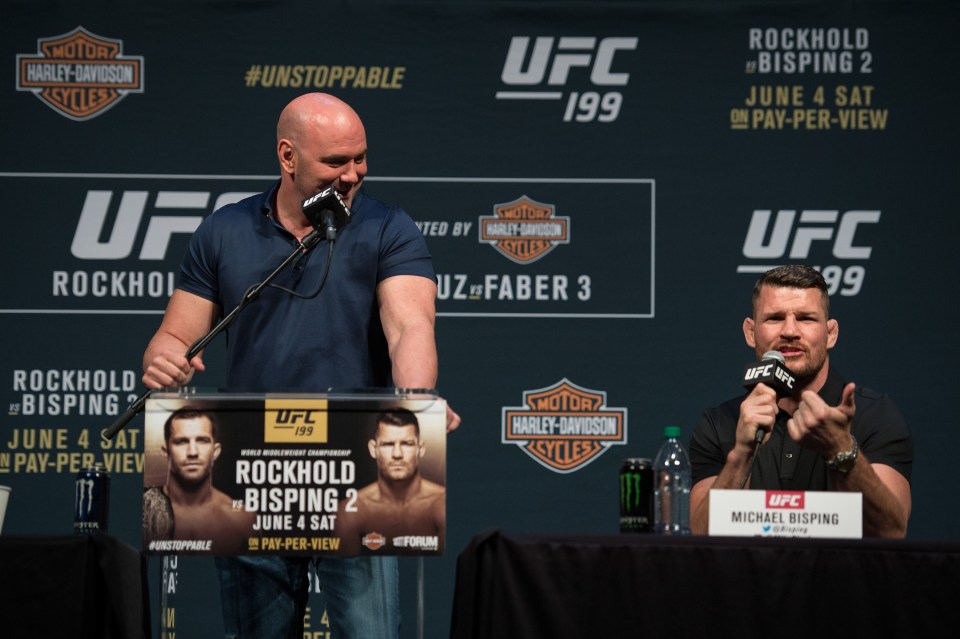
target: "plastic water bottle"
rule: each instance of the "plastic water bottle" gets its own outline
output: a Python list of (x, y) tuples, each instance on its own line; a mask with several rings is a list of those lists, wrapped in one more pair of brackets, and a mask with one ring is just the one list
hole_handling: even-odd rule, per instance
[(667, 535), (690, 535), (690, 524), (689, 498), (691, 487), (691, 469), (689, 459), (685, 450), (679, 440), (680, 426), (667, 426), (664, 430), (665, 441), (657, 454), (653, 464), (654, 476), (654, 502), (655, 532)]

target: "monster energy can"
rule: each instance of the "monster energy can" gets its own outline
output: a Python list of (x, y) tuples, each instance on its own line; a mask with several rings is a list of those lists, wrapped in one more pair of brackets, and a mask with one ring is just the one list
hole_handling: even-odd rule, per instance
[(620, 513), (620, 533), (640, 533), (651, 532), (653, 525), (653, 472), (650, 459), (644, 458), (628, 458), (622, 464), (619, 475)]
[(84, 468), (76, 475), (74, 533), (79, 534), (98, 532), (107, 532), (109, 501), (109, 474), (102, 464), (97, 464)]

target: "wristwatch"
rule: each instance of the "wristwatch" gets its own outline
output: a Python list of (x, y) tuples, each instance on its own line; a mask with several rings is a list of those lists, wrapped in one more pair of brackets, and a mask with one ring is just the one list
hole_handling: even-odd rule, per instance
[(851, 432), (850, 436), (854, 446), (849, 451), (841, 451), (831, 460), (826, 460), (826, 465), (830, 470), (839, 472), (845, 474), (849, 473), (853, 468), (857, 460), (859, 449), (857, 441)]

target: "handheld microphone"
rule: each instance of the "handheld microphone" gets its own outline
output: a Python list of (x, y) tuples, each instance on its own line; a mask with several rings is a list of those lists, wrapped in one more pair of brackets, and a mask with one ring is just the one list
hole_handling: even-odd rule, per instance
[[(796, 378), (786, 367), (783, 355), (778, 351), (771, 350), (764, 353), (761, 361), (746, 365), (743, 378), (743, 386), (748, 390), (752, 390), (757, 384), (763, 383), (776, 391), (777, 398), (793, 396)], [(757, 429), (756, 442), (758, 447), (766, 433), (763, 429)]]
[(314, 228), (323, 231), (327, 240), (332, 241), (336, 239), (337, 232), (349, 223), (352, 214), (335, 188), (331, 186), (312, 196), (302, 202), (302, 211)]

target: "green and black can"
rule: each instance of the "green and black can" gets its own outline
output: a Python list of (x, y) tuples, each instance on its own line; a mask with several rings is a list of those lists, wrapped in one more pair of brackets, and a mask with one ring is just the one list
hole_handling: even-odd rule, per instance
[(628, 458), (622, 464), (619, 475), (620, 515), (620, 533), (644, 533), (651, 532), (653, 528), (653, 473), (651, 460), (646, 458)]

